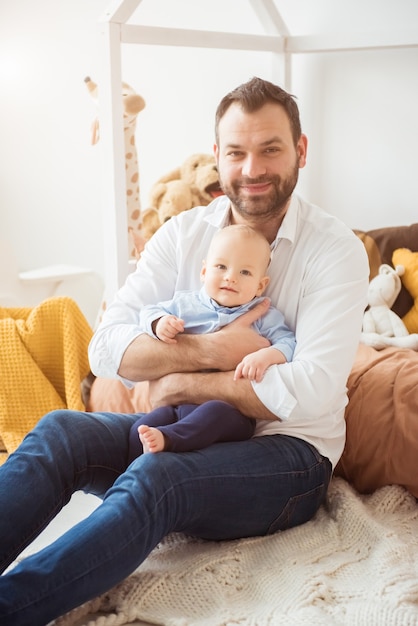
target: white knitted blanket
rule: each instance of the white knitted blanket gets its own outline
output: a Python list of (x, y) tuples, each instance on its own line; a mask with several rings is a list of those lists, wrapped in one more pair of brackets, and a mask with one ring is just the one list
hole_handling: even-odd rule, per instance
[(416, 500), (403, 488), (394, 486), (382, 488), (369, 496), (360, 496), (342, 479), (334, 478), (330, 487), (327, 505), (322, 507), (314, 519), (302, 526), (267, 537), (224, 542), (203, 542), (176, 535), (171, 536), (154, 551), (136, 572), (108, 593), (57, 620), (57, 625), (117, 626), (140, 620), (158, 625), (173, 626), (418, 626), (418, 506)]

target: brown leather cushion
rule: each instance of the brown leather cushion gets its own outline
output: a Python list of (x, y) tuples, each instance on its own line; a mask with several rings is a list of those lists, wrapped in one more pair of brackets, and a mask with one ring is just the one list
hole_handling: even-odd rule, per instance
[[(407, 226), (387, 227), (366, 231), (356, 230), (354, 231), (363, 242), (369, 257), (370, 271), (370, 279), (377, 275), (380, 264), (386, 263), (392, 266), (392, 255), (394, 250), (398, 248), (408, 248), (414, 252), (418, 251), (418, 222)], [(413, 305), (413, 299), (404, 286), (402, 286), (400, 293), (392, 308), (401, 318), (406, 314)]]
[(414, 496), (418, 498), (418, 479), (417, 464), (418, 442), (418, 352), (412, 350), (389, 347), (379, 351), (360, 343), (348, 383), (349, 404), (346, 409), (347, 440), (344, 452), (334, 472), (347, 480), (361, 493), (369, 493), (382, 486), (396, 484), (406, 487)]

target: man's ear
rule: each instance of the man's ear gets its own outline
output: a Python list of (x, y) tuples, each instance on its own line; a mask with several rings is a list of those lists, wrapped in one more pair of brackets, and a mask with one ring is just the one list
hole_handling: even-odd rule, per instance
[(260, 297), (267, 287), (270, 281), (270, 277), (268, 276), (264, 276), (264, 277), (260, 279), (259, 286), (256, 295)]
[(298, 162), (299, 168), (301, 168), (305, 167), (306, 163), (307, 153), (308, 142), (307, 137), (306, 135), (302, 134), (298, 142), (297, 146)]

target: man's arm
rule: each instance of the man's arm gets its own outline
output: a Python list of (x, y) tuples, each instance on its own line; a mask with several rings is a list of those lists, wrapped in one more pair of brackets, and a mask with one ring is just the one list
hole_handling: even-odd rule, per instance
[(177, 335), (177, 344), (167, 344), (143, 334), (134, 339), (123, 354), (118, 372), (119, 376), (134, 382), (145, 380), (154, 380), (173, 373), (198, 372), (206, 370), (216, 370), (229, 371), (233, 370), (246, 354), (268, 346), (269, 342), (261, 336), (251, 327), (254, 321), (263, 315), (269, 307), (269, 300), (265, 299), (250, 311), (219, 331), (205, 335), (193, 335), (187, 334)]
[(233, 405), (242, 413), (249, 417), (267, 420), (275, 420), (280, 419), (268, 410), (257, 397), (249, 380), (242, 378), (234, 381), (233, 372), (229, 372), (193, 373), (178, 373), (170, 374), (150, 383), (149, 388), (149, 398), (152, 408), (160, 406), (182, 404), (186, 403), (201, 404), (207, 401), (220, 399)]

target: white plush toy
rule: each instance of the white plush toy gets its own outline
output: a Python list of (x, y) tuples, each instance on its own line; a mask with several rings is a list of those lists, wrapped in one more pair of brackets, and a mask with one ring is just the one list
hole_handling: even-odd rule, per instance
[(360, 341), (365, 344), (379, 350), (389, 346), (418, 350), (418, 334), (409, 334), (407, 329), (401, 318), (391, 309), (401, 289), (401, 277), (405, 271), (403, 265), (397, 265), (395, 269), (386, 263), (379, 267), (379, 273), (370, 282), (368, 292), (368, 308), (364, 314), (362, 331)]

